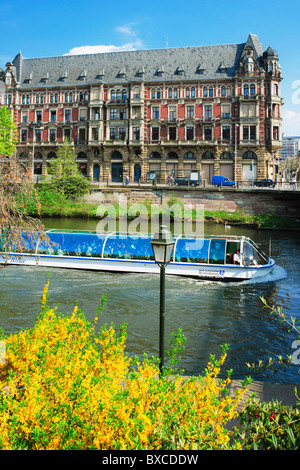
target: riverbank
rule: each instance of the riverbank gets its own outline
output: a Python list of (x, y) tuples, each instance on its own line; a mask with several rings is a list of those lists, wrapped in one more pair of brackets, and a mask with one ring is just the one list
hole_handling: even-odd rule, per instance
[[(240, 211), (232, 213), (224, 211), (196, 211), (192, 210), (190, 214), (184, 214), (184, 217), (192, 221), (201, 220), (217, 223), (244, 226), (259, 229), (285, 229), (300, 230), (299, 220), (289, 216), (283, 216), (271, 214), (261, 214), (257, 215), (245, 214)], [(140, 208), (136, 207), (135, 214), (132, 213), (132, 206), (117, 204), (109, 204), (110, 212), (107, 204), (101, 204), (101, 211), (99, 211), (99, 205), (96, 205), (83, 202), (65, 201), (62, 203), (58, 203), (49, 205), (43, 203), (40, 210), (40, 216), (43, 218), (53, 217), (70, 218), (77, 218), (100, 219), (107, 216), (113, 212), (117, 220), (121, 217), (127, 217), (128, 220), (132, 220), (138, 216), (141, 216)], [(144, 205), (146, 216), (149, 220), (151, 215), (157, 215), (170, 214), (171, 222), (177, 216), (170, 210), (170, 206), (166, 205), (153, 208), (152, 204), (146, 203)], [(37, 211), (31, 211), (30, 216), (37, 216)]]
[(251, 209), (244, 201), (246, 195), (242, 192), (238, 200), (234, 201), (229, 199), (228, 191), (220, 192), (214, 190), (200, 193), (188, 191), (171, 190), (164, 193), (155, 191), (131, 190), (127, 188), (109, 189), (101, 191), (94, 191), (90, 194), (75, 200), (56, 188), (44, 186), (37, 186), (40, 205), (39, 215), (36, 206), (32, 201), (28, 201), (27, 208), (27, 214), (35, 217), (40, 215), (43, 218), (55, 217), (64, 218), (82, 218), (99, 220), (105, 217), (118, 220), (122, 217), (130, 221), (138, 217), (144, 220), (150, 220), (154, 216), (169, 216), (170, 221), (179, 220), (197, 221), (202, 220), (216, 223), (243, 226), (258, 229), (283, 229), (300, 230), (300, 217), (282, 208), (276, 212), (272, 205), (268, 211), (268, 204), (263, 201)]

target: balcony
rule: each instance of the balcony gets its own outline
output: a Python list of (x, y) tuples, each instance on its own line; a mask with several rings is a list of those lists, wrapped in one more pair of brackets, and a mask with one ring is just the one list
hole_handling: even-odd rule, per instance
[(75, 121), (69, 120), (65, 120), (63, 121), (59, 121), (59, 125), (62, 126), (70, 126), (75, 124)]
[(129, 101), (126, 97), (126, 99), (119, 99), (107, 100), (105, 104), (108, 106), (121, 105), (126, 105), (130, 102)]
[(31, 126), (29, 127), (42, 127), (44, 126), (44, 122), (39, 120), (40, 121), (33, 122), (31, 121), (29, 125)]

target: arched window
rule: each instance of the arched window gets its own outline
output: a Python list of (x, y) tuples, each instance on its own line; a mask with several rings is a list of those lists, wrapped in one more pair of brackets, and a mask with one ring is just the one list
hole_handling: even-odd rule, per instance
[(274, 83), (273, 86), (273, 96), (278, 96), (278, 85)]
[(152, 152), (150, 156), (148, 157), (151, 159), (161, 159), (161, 157), (160, 153), (156, 152)]
[(190, 89), (191, 88), (187, 87), (186, 86), (185, 93), (186, 98), (190, 98), (191, 94), (190, 93)]
[(249, 85), (247, 84), (245, 85), (244, 86), (243, 90), (244, 96), (249, 96)]
[(186, 160), (190, 160), (192, 159), (194, 160), (196, 159), (196, 155), (192, 152), (188, 152), (184, 155), (184, 159)]
[(226, 151), (224, 152), (220, 155), (220, 159), (225, 160), (229, 160), (233, 159), (233, 155), (229, 152)]
[(55, 93), (54, 100), (55, 98), (55, 103), (58, 103), (58, 97), (59, 99), (58, 94), (59, 93)]
[(172, 88), (169, 88), (168, 91), (168, 98), (172, 98), (173, 96), (173, 92)]
[(202, 155), (202, 159), (207, 160), (209, 160), (214, 159), (214, 155), (211, 152), (207, 151)]
[(195, 87), (192, 87), (191, 90), (191, 97), (194, 98), (196, 96), (196, 92)]
[(47, 158), (50, 159), (58, 157), (57, 156), (55, 152), (51, 152), (49, 153)]
[(77, 159), (84, 160), (82, 159), (87, 159), (87, 154), (86, 156), (85, 152), (79, 152), (77, 156)]
[(115, 90), (111, 90), (111, 100), (114, 101), (115, 101), (116, 97)]
[(122, 97), (122, 94), (120, 89), (119, 88), (116, 92), (116, 97), (117, 101), (120, 101)]
[(65, 102), (69, 102), (69, 94), (67, 91), (65, 94)]
[(176, 152), (172, 151), (167, 155), (167, 159), (178, 159), (178, 154)]
[(122, 160), (122, 156), (121, 152), (117, 151), (114, 151), (112, 154), (111, 159), (114, 160)]
[(221, 88), (221, 96), (224, 97), (226, 96), (226, 88), (227, 87), (223, 86)]
[(248, 151), (243, 154), (243, 159), (252, 160), (257, 160), (257, 156), (254, 152), (250, 151)]
[(137, 99), (140, 98), (140, 87), (134, 87), (132, 93), (133, 98)]
[(203, 97), (207, 97), (208, 95), (208, 90), (206, 86), (204, 87), (203, 88)]
[(250, 87), (250, 95), (252, 96), (256, 94), (256, 89), (255, 84), (251, 84)]
[(174, 98), (178, 98), (178, 89), (176, 88), (174, 88)]
[(28, 159), (28, 155), (24, 152), (22, 152), (21, 154), (20, 152), (19, 158), (22, 159)]
[(122, 100), (126, 100), (127, 98), (127, 91), (128, 90), (124, 89), (122, 91)]

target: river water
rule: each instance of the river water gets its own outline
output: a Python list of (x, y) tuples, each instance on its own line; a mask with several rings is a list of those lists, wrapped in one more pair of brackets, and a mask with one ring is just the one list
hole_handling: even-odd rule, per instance
[[(206, 367), (210, 354), (220, 355), (220, 345), (229, 344), (230, 348), (225, 365), (225, 370), (232, 369), (234, 378), (243, 378), (250, 375), (256, 380), (296, 383), (300, 383), (299, 364), (293, 364), (288, 370), (278, 369), (275, 374), (270, 371), (255, 373), (247, 368), (245, 364), (280, 355), (294, 355), (296, 363), (300, 357), (293, 345), (296, 335), (288, 332), (284, 326), (278, 328), (277, 323), (271, 319), (260, 298), (264, 297), (270, 305), (281, 306), (289, 319), (291, 315), (300, 321), (300, 241), (299, 232), (268, 230), (255, 230), (236, 227), (227, 228), (223, 225), (205, 223), (205, 235), (244, 235), (250, 237), (268, 253), (270, 237), (273, 256), (277, 264), (272, 274), (261, 280), (227, 284), (176, 277), (166, 277), (166, 318), (165, 335), (167, 347), (172, 333), (181, 328), (187, 339), (179, 366), (188, 374), (200, 374)], [(51, 306), (59, 304), (59, 310), (64, 312), (73, 311), (76, 300), (88, 319), (92, 320), (103, 295), (108, 299), (101, 318), (103, 323), (113, 322), (117, 327), (125, 321), (128, 334), (126, 351), (130, 355), (158, 355), (159, 319), (159, 277), (154, 275), (117, 274), (74, 270), (54, 269), (50, 272), (49, 302)], [(0, 326), (7, 333), (33, 327), (39, 307), (44, 285), (47, 280), (49, 270), (45, 268), (19, 267), (12, 266), (0, 269)], [(46, 219), (46, 228), (85, 229), (95, 229), (97, 222), (78, 219)]]

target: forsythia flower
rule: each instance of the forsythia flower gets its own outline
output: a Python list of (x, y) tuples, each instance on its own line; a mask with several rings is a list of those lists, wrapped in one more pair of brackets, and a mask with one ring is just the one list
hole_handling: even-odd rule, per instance
[(227, 422), (237, 415), (237, 408), (242, 398), (242, 390), (233, 398), (224, 393), (229, 381), (218, 381), (216, 377), (226, 356), (209, 364), (204, 377), (186, 379), (182, 377), (160, 376), (157, 366), (149, 361), (135, 364), (125, 353), (126, 329), (123, 324), (117, 333), (113, 326), (103, 326), (96, 335), (94, 325), (87, 321), (76, 305), (71, 315), (64, 315), (47, 307), (48, 280), (43, 293), (40, 313), (33, 328), (5, 337), (6, 363), (0, 366), (0, 449), (62, 450), (71, 449), (191, 449), (226, 449), (241, 448), (239, 443), (230, 443), (231, 433), (226, 427)]

